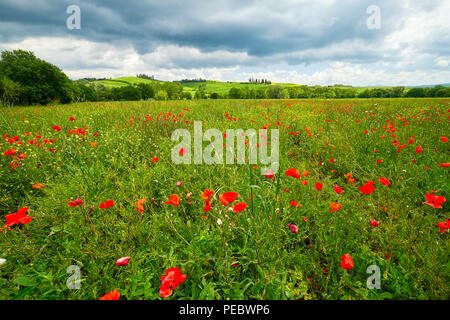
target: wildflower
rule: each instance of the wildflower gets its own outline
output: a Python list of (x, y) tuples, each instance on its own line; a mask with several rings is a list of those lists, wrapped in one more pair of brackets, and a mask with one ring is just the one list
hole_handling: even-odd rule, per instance
[(107, 200), (106, 202), (102, 202), (99, 207), (100, 209), (104, 209), (114, 206), (114, 204), (113, 200)]
[(427, 204), (433, 207), (434, 208), (442, 208), (441, 204), (445, 202), (447, 200), (442, 196), (436, 196), (430, 193), (426, 193), (425, 196), (427, 200), (426, 202), (423, 202), (423, 204)]
[(174, 194), (173, 194), (169, 197), (169, 201), (165, 202), (165, 204), (171, 204), (175, 206), (178, 206), (180, 202), (179, 199), (178, 195)]
[(241, 203), (237, 203), (234, 207), (233, 205), (233, 211), (236, 213), (238, 213), (244, 210), (248, 205), (246, 203), (242, 202), (239, 202)]
[(210, 198), (214, 193), (214, 191), (212, 190), (205, 189), (205, 191), (201, 192), (201, 197), (205, 200), (210, 199)]
[(138, 199), (137, 207), (136, 209), (141, 212), (145, 211), (144, 210), (143, 204), (148, 200), (145, 199), (140, 199), (139, 201)]
[(342, 204), (338, 203), (335, 203), (331, 202), (329, 204), (331, 208), (329, 212), (337, 211), (341, 209), (340, 208), (342, 207)]
[(316, 182), (315, 187), (318, 191), (322, 190), (323, 186), (323, 184), (321, 183), (317, 183)]
[(352, 269), (354, 264), (353, 265), (353, 260), (350, 254), (346, 253), (345, 255), (340, 258), (342, 260), (340, 264), (344, 269), (348, 270)]
[(287, 170), (285, 174), (287, 175), (285, 176), (290, 176), (296, 178), (297, 180), (300, 176), (300, 174), (299, 170), (294, 168), (291, 168)]
[(120, 292), (118, 290), (114, 290), (101, 297), (99, 300), (118, 300), (120, 297)]
[(84, 202), (79, 198), (76, 199), (76, 200), (68, 202), (68, 205), (72, 207), (78, 206), (82, 204)]
[(439, 230), (444, 233), (446, 232), (446, 229), (450, 229), (450, 220), (448, 219), (447, 218), (445, 222), (440, 222), (436, 225), (441, 229)]
[(129, 263), (130, 257), (121, 257), (123, 258), (119, 258), (116, 262), (116, 266), (125, 266)]
[(378, 179), (380, 183), (384, 184), (386, 186), (390, 186), (390, 181), (389, 183), (388, 179), (382, 177)]
[(269, 169), (267, 173), (266, 172), (265, 177), (269, 179), (273, 179), (274, 178), (274, 174), (272, 170), (273, 169)]
[(175, 290), (186, 278), (186, 274), (182, 275), (180, 269), (175, 267), (176, 268), (171, 268), (166, 271), (165, 276), (161, 276), (161, 287), (159, 292), (162, 297), (165, 298), (169, 296), (173, 293), (172, 289)]
[(342, 192), (342, 188), (335, 184), (333, 187), (335, 191), (337, 194), (341, 194)]
[(15, 213), (7, 215), (5, 217), (7, 221), (5, 225), (5, 226), (8, 230), (11, 226), (18, 224), (26, 224), (32, 221), (32, 217), (26, 216), (27, 210), (28, 212), (28, 207), (27, 207), (19, 209), (16, 213)]
[(3, 155), (11, 155), (15, 154), (18, 150), (16, 149), (11, 149), (3, 153)]
[(287, 226), (290, 228), (292, 233), (297, 234), (299, 230), (297, 226), (296, 225), (288, 224)]
[(372, 219), (374, 220), (370, 220), (370, 224), (375, 227), (378, 227), (379, 223), (379, 221)]
[(227, 192), (220, 196), (219, 195), (219, 200), (223, 205), (227, 205), (234, 202), (236, 198), (238, 195), (238, 193), (234, 192)]
[(210, 201), (209, 199), (205, 199), (205, 205), (204, 210), (205, 212), (209, 212), (211, 210), (212, 206), (212, 204), (208, 201)]
[(358, 191), (359, 190), (364, 194), (370, 194), (375, 190), (374, 183), (373, 181), (368, 181), (366, 184), (361, 187), (358, 187)]

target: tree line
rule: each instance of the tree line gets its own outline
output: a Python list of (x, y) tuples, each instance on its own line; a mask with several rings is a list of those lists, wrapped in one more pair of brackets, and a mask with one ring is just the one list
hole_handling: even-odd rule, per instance
[[(408, 90), (404, 87), (380, 88), (368, 88), (359, 92), (354, 88), (325, 87), (317, 86), (294, 86), (286, 87), (275, 85), (232, 87), (227, 93), (210, 92), (206, 90), (206, 83), (201, 83), (193, 94), (188, 91), (184, 91), (181, 82), (164, 82), (156, 81), (149, 83), (130, 84), (118, 87), (108, 87), (100, 83), (83, 79), (72, 81), (57, 67), (36, 57), (32, 52), (19, 50), (1, 52), (0, 69), (0, 105), (22, 105), (81, 102), (90, 101), (132, 101), (153, 99), (158, 100), (203, 99), (242, 99), (325, 98), (388, 98), (413, 97), (450, 97), (450, 87), (437, 86), (428, 88), (412, 88)], [(271, 81), (261, 79), (257, 83), (267, 84)], [(140, 78), (154, 78), (140, 73)]]

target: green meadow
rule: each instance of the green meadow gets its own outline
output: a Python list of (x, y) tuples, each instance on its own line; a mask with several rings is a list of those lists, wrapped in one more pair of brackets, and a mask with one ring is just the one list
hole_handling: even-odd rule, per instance
[[(0, 108), (0, 259), (0, 299), (97, 299), (114, 290), (120, 291), (120, 299), (160, 299), (161, 278), (169, 268), (178, 267), (186, 278), (167, 299), (449, 299), (449, 214), (449, 192), (448, 145), (450, 100), (445, 98), (397, 99), (282, 100), (207, 100), (88, 102), (78, 104)], [(279, 170), (273, 174), (260, 175), (261, 164), (174, 164), (170, 154), (178, 142), (170, 138), (175, 129), (185, 129), (193, 133), (193, 121), (203, 121), (203, 131), (213, 128), (225, 133), (227, 129), (279, 129)], [(79, 288), (68, 289), (69, 266), (80, 268)], [(8, 226), (6, 217), (22, 208), (29, 208), (25, 215), (30, 218)], [(367, 286), (370, 265), (379, 269), (380, 289)], [(208, 81), (205, 89), (227, 92), (233, 84)], [(122, 86), (119, 80), (135, 84), (136, 78), (101, 81), (110, 86)], [(225, 205), (221, 200), (227, 191), (239, 194), (233, 202)], [(127, 265), (117, 267), (116, 262), (120, 257), (131, 257)], [(179, 205), (169, 204), (174, 194), (179, 198)], [(112, 199), (113, 205), (103, 209), (102, 203)], [(195, 90), (196, 84), (183, 84), (187, 90)], [(245, 203), (246, 207), (238, 209), (237, 203)]]

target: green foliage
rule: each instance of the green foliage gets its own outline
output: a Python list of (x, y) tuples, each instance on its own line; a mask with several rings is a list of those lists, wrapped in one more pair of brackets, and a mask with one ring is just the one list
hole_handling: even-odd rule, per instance
[[(92, 102), (46, 107), (4, 108), (0, 110), (0, 135), (17, 136), (23, 144), (11, 144), (5, 139), (0, 147), (0, 228), (0, 257), (7, 261), (0, 269), (0, 299), (96, 299), (117, 288), (123, 299), (161, 299), (158, 293), (164, 273), (169, 267), (179, 267), (187, 278), (168, 299), (449, 299), (448, 232), (440, 232), (436, 224), (448, 218), (448, 200), (440, 210), (423, 204), (424, 194), (434, 190), (448, 199), (449, 187), (448, 170), (436, 164), (448, 162), (447, 145), (439, 138), (448, 135), (447, 113), (448, 99), (431, 99), (361, 100), (245, 100), (229, 102), (225, 100), (106, 102)], [(193, 129), (189, 122), (203, 120), (203, 130), (214, 128), (221, 130), (259, 128), (280, 122), (280, 170), (269, 180), (251, 165), (174, 165), (169, 154), (176, 143), (167, 137), (178, 128)], [(250, 205), (244, 212), (236, 213), (219, 203), (219, 195), (229, 191), (239, 192), (238, 200)], [(4, 230), (5, 215), (29, 206), (30, 223)], [(366, 288), (367, 267), (374, 264), (381, 268), (381, 291)], [(66, 284), (70, 264), (81, 268), (81, 289), (69, 290)], [(19, 167), (11, 172), (10, 157), (1, 154), (13, 147), (26, 154)], [(211, 212), (204, 212), (205, 201), (199, 194), (206, 188), (214, 191)], [(353, 257), (354, 267), (347, 271), (340, 266), (340, 257), (346, 252)], [(371, 195), (363, 195), (357, 188), (370, 180), (374, 181), (376, 190)], [(298, 179), (284, 175), (289, 167), (310, 173)], [(405, 143), (414, 135), (414, 142), (405, 146), (399, 154), (392, 142), (393, 138)], [(179, 194), (181, 201), (178, 207), (164, 204), (171, 194)], [(122, 256), (131, 256), (130, 264), (125, 267), (115, 267), (115, 261)], [(109, 199), (114, 200), (115, 206), (101, 211), (98, 204)], [(143, 214), (136, 210), (137, 200), (147, 198)], [(87, 135), (68, 134), (68, 129), (86, 128)], [(338, 202), (343, 205), (339, 211), (330, 212), (329, 202)], [(70, 207), (67, 203), (79, 197), (84, 201), (80, 207)], [(298, 224), (299, 233), (292, 234), (286, 224)], [(391, 184), (388, 188), (377, 181), (381, 177), (389, 178)], [(332, 190), (334, 183), (344, 188), (341, 195)], [(319, 192), (314, 187), (315, 182), (323, 182), (323, 189)], [(344, 175), (350, 172), (355, 181), (352, 185)], [(376, 228), (369, 224), (371, 218), (381, 222)], [(230, 121), (223, 115), (227, 112), (239, 121)], [(291, 200), (297, 200), (303, 207), (291, 207)], [(45, 185), (44, 190), (31, 187), (39, 182)], [(423, 153), (415, 153), (416, 146), (423, 146)], [(62, 131), (52, 130), (53, 125), (61, 125)], [(26, 143), (35, 138), (41, 145)], [(397, 131), (391, 133), (390, 122)], [(50, 143), (43, 142), (48, 139), (57, 139)]]
[(274, 86), (270, 86), (267, 90), (267, 95), (269, 99), (281, 99), (285, 98), (285, 92), (283, 87), (278, 85), (272, 85)]
[(4, 51), (1, 53), (0, 68), (0, 76), (8, 78), (18, 84), (22, 87), (21, 93), (19, 97), (19, 104), (47, 104), (53, 102), (60, 102), (65, 103), (70, 102), (70, 94), (71, 82), (67, 77), (60, 69), (53, 65), (40, 59), (36, 58), (32, 52), (20, 50)]

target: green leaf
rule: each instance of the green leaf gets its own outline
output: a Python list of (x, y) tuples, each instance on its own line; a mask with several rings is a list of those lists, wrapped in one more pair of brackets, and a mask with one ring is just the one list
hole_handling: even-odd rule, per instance
[(27, 287), (35, 286), (36, 285), (36, 281), (33, 279), (25, 277), (19, 277), (15, 279), (14, 278), (13, 282), (19, 285)]

